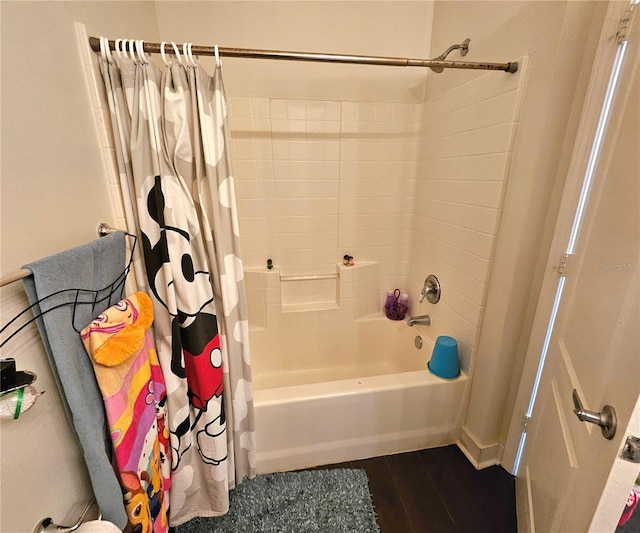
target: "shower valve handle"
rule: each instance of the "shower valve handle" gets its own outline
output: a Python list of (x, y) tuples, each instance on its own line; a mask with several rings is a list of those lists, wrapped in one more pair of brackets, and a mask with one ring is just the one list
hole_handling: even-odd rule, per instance
[(419, 302), (422, 303), (425, 298), (426, 297), (429, 302), (433, 304), (437, 303), (439, 301), (441, 294), (441, 289), (439, 281), (434, 275), (429, 275), (425, 280), (424, 285), (419, 298)]

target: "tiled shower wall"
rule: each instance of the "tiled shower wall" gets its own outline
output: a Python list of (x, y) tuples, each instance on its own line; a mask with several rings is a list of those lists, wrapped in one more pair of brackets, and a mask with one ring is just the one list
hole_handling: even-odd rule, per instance
[[(427, 100), (420, 104), (320, 101), (230, 97), (233, 152), (243, 250), (247, 268), (261, 268), (270, 257), (283, 275), (331, 274), (345, 253), (353, 255), (356, 261), (378, 261), (380, 269), (378, 293), (382, 299), (387, 289), (398, 287), (409, 290), (412, 314), (431, 314), (430, 335), (452, 335), (459, 341), (462, 364), (468, 370), (481, 323), (515, 136), (526, 61), (517, 74), (454, 72), (427, 81)], [(426, 275), (435, 274), (442, 283), (443, 297), (437, 305), (416, 302)]]
[(526, 71), (526, 62), (521, 61), (518, 73), (512, 75), (496, 72), (478, 74), (447, 72), (447, 77), (433, 77), (427, 84), (428, 97), (423, 108), (422, 121), (423, 127), (418, 155), (411, 251), (411, 292), (418, 292), (428, 274), (436, 274), (442, 286), (442, 299), (437, 305), (423, 303), (418, 310), (432, 314), (431, 335), (451, 335), (458, 339), (463, 366), (469, 368), (473, 351), (476, 346), (493, 262), (494, 249), (502, 211), (503, 199), (507, 184), (512, 147), (515, 139), (518, 116), (518, 107)]
[(234, 168), (245, 266), (249, 268), (264, 267), (268, 258), (287, 275), (320, 274), (333, 272), (345, 254), (352, 255), (356, 261), (376, 261), (380, 263), (380, 290), (407, 286), (411, 214), (420, 114), (420, 104), (373, 103), (230, 97)]

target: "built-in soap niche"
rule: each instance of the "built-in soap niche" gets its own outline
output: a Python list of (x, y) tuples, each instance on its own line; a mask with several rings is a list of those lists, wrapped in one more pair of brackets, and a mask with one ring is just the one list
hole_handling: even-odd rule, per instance
[(339, 288), (340, 278), (337, 264), (324, 267), (290, 268), (286, 267), (280, 267), (280, 284), (282, 313), (335, 309), (339, 309)]
[(263, 268), (245, 268), (245, 281), (249, 310), (249, 327), (265, 328), (271, 320), (317, 311), (343, 314), (345, 319), (354, 320), (380, 312), (381, 306), (380, 267), (378, 262), (359, 262), (352, 266), (345, 266), (340, 264), (311, 267), (297, 267), (275, 266), (271, 269)]

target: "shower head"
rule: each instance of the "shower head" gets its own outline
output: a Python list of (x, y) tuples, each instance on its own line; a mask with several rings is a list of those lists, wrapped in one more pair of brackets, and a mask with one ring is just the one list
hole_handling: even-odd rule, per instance
[[(432, 60), (444, 61), (447, 57), (453, 50), (460, 49), (460, 55), (465, 56), (468, 52), (470, 40), (469, 37), (462, 42), (463, 43), (451, 45), (446, 51), (437, 57)], [(439, 73), (443, 72), (444, 68), (442, 67), (430, 67), (433, 72)]]

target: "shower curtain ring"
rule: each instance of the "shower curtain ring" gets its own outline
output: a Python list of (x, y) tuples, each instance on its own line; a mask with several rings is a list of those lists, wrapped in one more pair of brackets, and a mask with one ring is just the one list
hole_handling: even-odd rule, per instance
[(185, 59), (186, 66), (189, 67), (191, 66), (188, 55), (188, 43), (184, 42), (182, 46), (182, 54)]
[(137, 54), (140, 59), (140, 63), (143, 64), (148, 64), (149, 62), (144, 53), (144, 40), (136, 40), (136, 50)]
[(106, 53), (105, 48), (105, 37), (101, 36), (99, 37), (100, 41), (100, 52), (101, 56), (104, 61), (107, 61)]
[(111, 51), (108, 38), (105, 38), (105, 50), (106, 58), (109, 64), (114, 64), (115, 60)]
[(123, 43), (123, 39), (118, 38), (115, 42), (115, 50), (117, 54), (119, 59), (122, 60), (123, 56), (122, 57), (122, 52), (121, 48)]
[[(125, 48), (128, 52), (131, 60), (136, 64), (138, 63), (136, 56), (135, 49), (135, 41), (134, 39), (130, 39), (126, 41)], [(128, 46), (128, 51), (127, 49)]]
[(162, 41), (161, 44), (160, 48), (161, 54), (162, 59), (165, 64), (165, 65), (170, 66), (170, 65), (166, 57), (165, 48), (165, 47), (167, 43), (164, 41)]
[(193, 43), (188, 43), (188, 52), (189, 62), (191, 67), (194, 68), (197, 66), (196, 62), (193, 56), (192, 49)]
[(151, 60), (150, 61), (151, 56), (144, 51), (144, 41), (141, 41), (140, 49), (144, 63), (146, 64), (150, 64)]
[(172, 48), (173, 46), (174, 53), (177, 59), (178, 63), (182, 66), (182, 59), (180, 55), (179, 49), (175, 42), (171, 42)]

